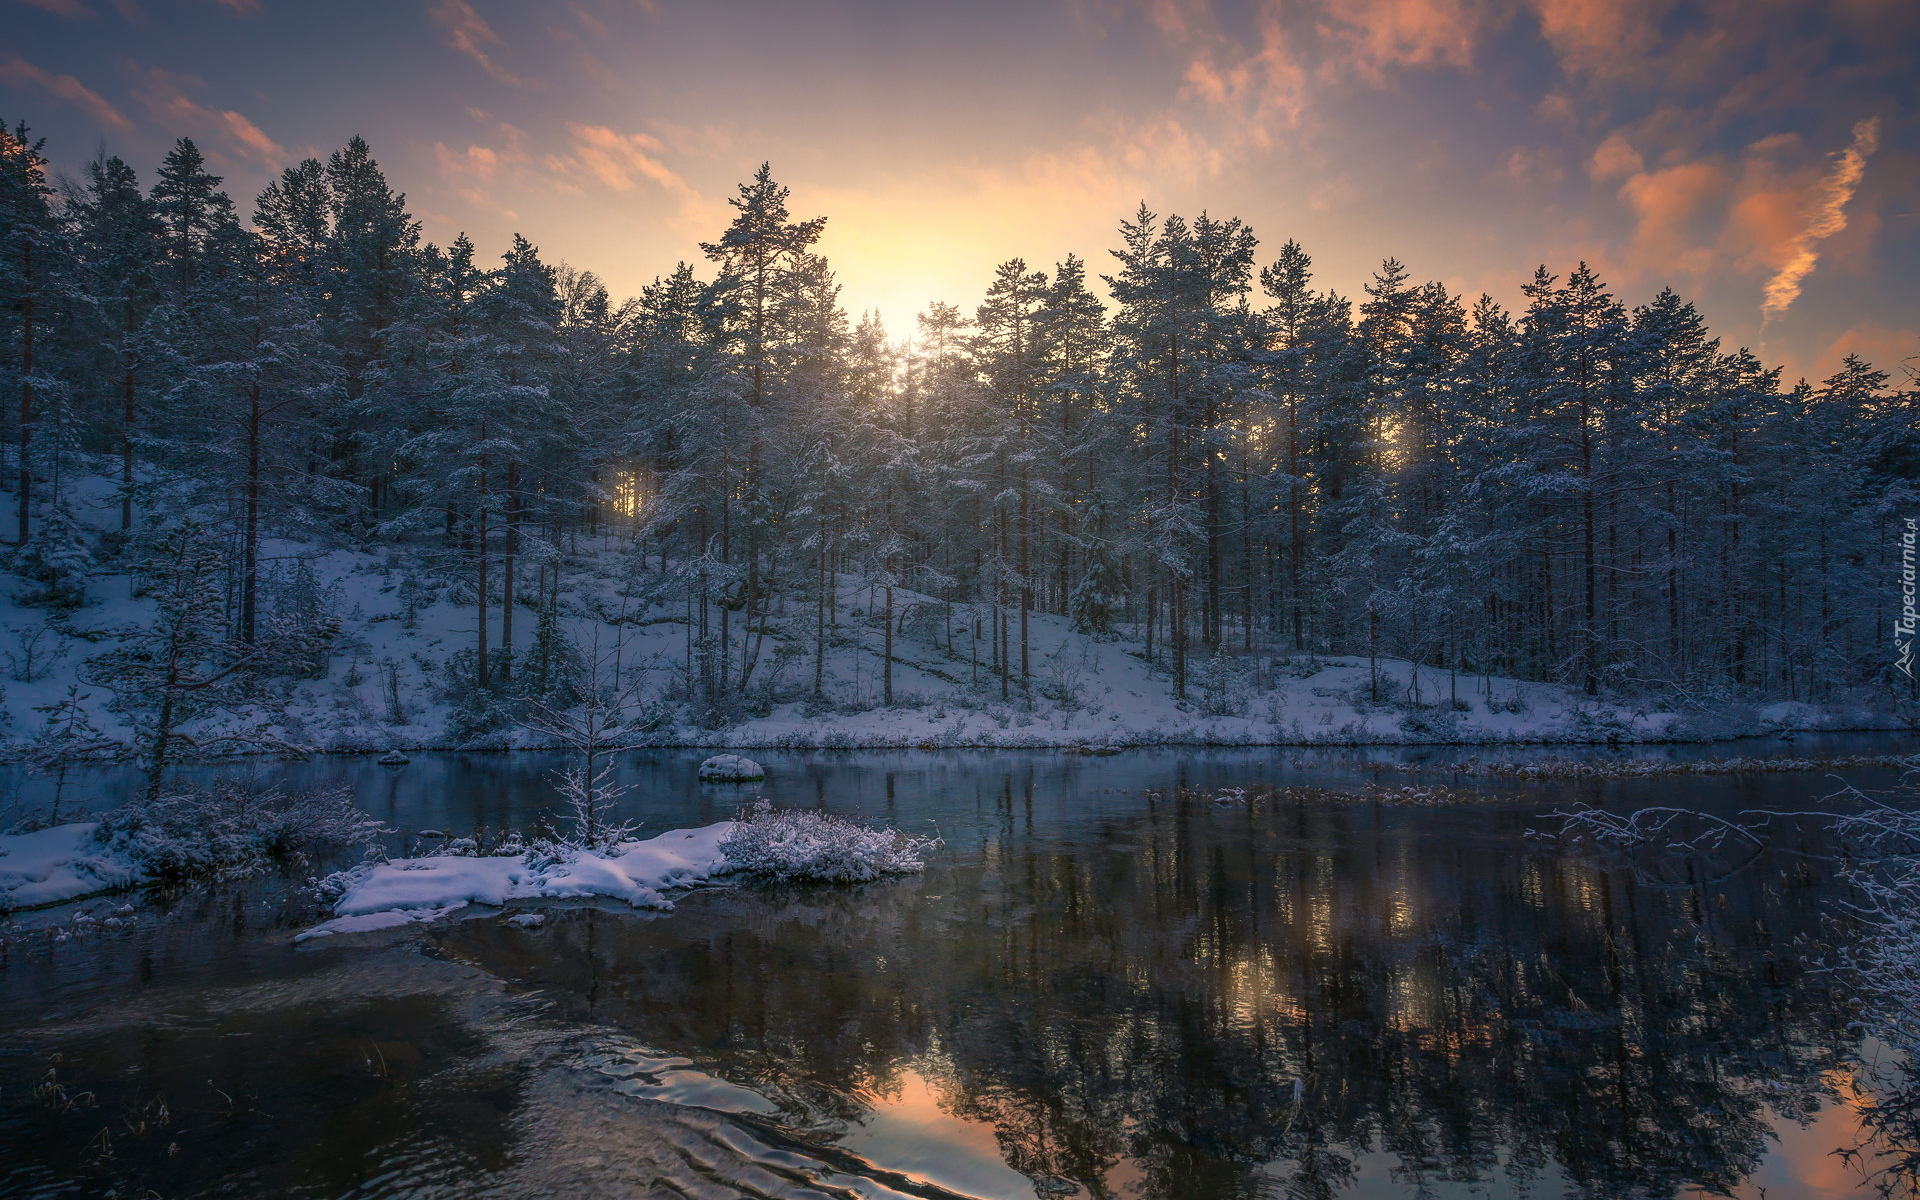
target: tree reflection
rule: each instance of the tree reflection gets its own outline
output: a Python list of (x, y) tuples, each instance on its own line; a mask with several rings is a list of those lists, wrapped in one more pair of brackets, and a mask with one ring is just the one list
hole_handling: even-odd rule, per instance
[(1827, 978), (1804, 969), (1800, 941), (1818, 934), (1825, 875), (1765, 858), (1714, 887), (1655, 888), (1525, 842), (1526, 813), (1491, 809), (1407, 810), (1301, 790), (1265, 791), (1231, 808), (1183, 794), (1065, 840), (1029, 836), (1008, 788), (999, 825), (917, 879), (852, 890), (732, 891), (692, 899), (665, 921), (584, 909), (559, 915), (537, 939), (489, 922), (467, 922), (445, 935), (449, 949), (555, 997), (577, 1016), (610, 1023), (779, 1099), (802, 1124), (854, 1120), (909, 1067), (933, 1077), (951, 1113), (991, 1123), (1007, 1163), (1038, 1181), (1070, 1181), (1098, 1198), (1117, 1194), (1117, 1177), (1151, 1197), (1331, 1197), (1350, 1183), (1363, 1156), (1386, 1154), (1407, 1183), (1509, 1176), (1597, 1196), (1669, 1196), (1684, 1185), (1730, 1190), (1755, 1169), (1776, 1119), (1810, 1119), (1856, 1040)]

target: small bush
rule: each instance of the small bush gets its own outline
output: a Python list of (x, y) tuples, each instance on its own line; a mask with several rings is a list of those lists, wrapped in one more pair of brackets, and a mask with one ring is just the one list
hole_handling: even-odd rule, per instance
[(916, 873), (924, 867), (923, 855), (941, 845), (939, 839), (915, 838), (890, 829), (875, 829), (835, 815), (810, 810), (774, 809), (769, 801), (763, 800), (741, 813), (738, 825), (719, 845), (732, 871), (772, 881), (866, 882), (887, 875)]
[(1194, 681), (1200, 693), (1200, 709), (1204, 715), (1217, 717), (1246, 716), (1249, 706), (1248, 683), (1245, 670), (1232, 660), (1224, 657), (1215, 657), (1199, 662), (1193, 670)]
[(236, 780), (218, 780), (210, 784), (165, 792), (150, 800), (136, 799), (103, 815), (95, 836), (109, 851), (129, 857), (151, 877), (166, 881), (246, 878), (276, 866), (298, 863), (314, 852), (360, 849), (371, 844), (382, 825), (354, 806), (347, 788), (293, 792)]

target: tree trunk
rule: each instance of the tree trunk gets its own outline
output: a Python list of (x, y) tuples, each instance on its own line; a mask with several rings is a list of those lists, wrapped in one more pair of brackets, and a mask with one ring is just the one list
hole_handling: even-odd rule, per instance
[(490, 686), (488, 663), (487, 611), (488, 601), (488, 556), (487, 551), (488, 529), (488, 510), (483, 507), (478, 510), (476, 534), (477, 576), (476, 615), (476, 678), (478, 686), (484, 690)]
[(828, 607), (827, 584), (828, 576), (825, 531), (823, 527), (817, 556), (818, 568), (816, 620), (816, 644), (813, 693), (816, 699), (823, 697), (824, 671), (824, 647)]
[(122, 532), (131, 531), (133, 516), (134, 457), (135, 395), (134, 373), (130, 366), (123, 373), (123, 411), (121, 480), (122, 484), (121, 512)]
[(242, 568), (241, 641), (248, 646), (254, 645), (256, 634), (258, 577), (258, 534), (260, 499), (262, 410), (260, 386), (256, 381), (249, 390), (249, 412), (247, 426), (247, 468)]
[(29, 542), (31, 532), (30, 511), (32, 475), (30, 463), (30, 440), (33, 409), (34, 334), (35, 314), (33, 282), (33, 259), (31, 242), (22, 242), (22, 270), (25, 286), (22, 301), (22, 360), (18, 441), (19, 467), (18, 484), (17, 543), (23, 547)]
[(514, 594), (516, 559), (521, 511), (521, 498), (519, 492), (519, 463), (509, 463), (507, 476), (508, 504), (502, 570), (503, 590), (500, 675), (503, 681), (511, 678), (513, 666)]

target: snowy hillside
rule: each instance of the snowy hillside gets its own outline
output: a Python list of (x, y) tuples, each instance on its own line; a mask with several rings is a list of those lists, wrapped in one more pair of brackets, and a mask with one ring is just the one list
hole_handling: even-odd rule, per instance
[[(1684, 714), (1583, 696), (1554, 685), (1463, 675), (1395, 660), (1257, 653), (1195, 659), (1187, 697), (1177, 697), (1167, 670), (1145, 660), (1141, 642), (1078, 635), (1062, 617), (1029, 615), (1029, 671), (1023, 682), (1016, 663), (1004, 685), (990, 670), (990, 611), (895, 588), (891, 706), (884, 704), (886, 632), (880, 593), (841, 576), (822, 645), (816, 645), (815, 605), (801, 602), (753, 627), (758, 666), (748, 688), (723, 712), (690, 703), (693, 630), (676, 569), (619, 537), (572, 544), (559, 573), (556, 628), (539, 641), (537, 611), (523, 604), (515, 616), (516, 661), (524, 673), (539, 653), (567, 655), (578, 668), (597, 660), (601, 688), (627, 694), (628, 742), (658, 745), (823, 747), (1117, 747), (1163, 743), (1244, 744), (1649, 740), (1716, 737), (1781, 728), (1877, 728), (1895, 723), (1871, 712), (1821, 712), (1802, 704)], [(505, 748), (551, 744), (498, 705), (478, 715), (458, 684), (475, 644), (475, 609), (460, 577), (437, 575), (428, 552), (405, 546), (368, 553), (265, 543), (262, 556), (340, 623), (329, 654), (305, 678), (272, 676), (189, 730), (242, 730), (325, 751), (372, 751), (393, 748)], [(115, 646), (117, 633), (151, 621), (155, 604), (109, 562), (86, 575), (84, 604), (68, 612), (24, 602), (30, 584), (7, 576), (0, 617), (6, 737), (18, 747), (45, 729), (51, 707), (72, 689), (103, 736), (125, 740), (131, 732), (103, 689), (83, 682), (83, 662)], [(494, 659), (502, 662), (498, 603), (489, 608)], [(735, 623), (729, 661), (751, 652)], [(818, 696), (814, 679), (816, 649), (822, 652)]]

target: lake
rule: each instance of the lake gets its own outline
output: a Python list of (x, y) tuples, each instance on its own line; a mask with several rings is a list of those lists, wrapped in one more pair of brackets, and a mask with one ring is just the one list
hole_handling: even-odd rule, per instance
[[(670, 914), (592, 903), (545, 904), (537, 929), (473, 907), (434, 925), (292, 945), (317, 914), (292, 880), (135, 899), (121, 929), (55, 940), (27, 932), (0, 951), (0, 1197), (33, 1196), (1289, 1197), (1868, 1196), (1864, 1172), (1834, 1153), (1859, 1143), (1869, 1073), (1894, 1065), (1860, 1036), (1846, 995), (1810, 963), (1849, 932), (1821, 829), (1785, 830), (1772, 850), (1722, 873), (1656, 878), (1577, 858), (1530, 834), (1568, 804), (1803, 808), (1838, 785), (1817, 773), (1532, 783), (1449, 774), (1456, 750), (1280, 750), (1142, 750), (1103, 758), (1048, 752), (757, 753), (769, 779), (745, 788), (696, 784), (697, 751), (625, 755), (625, 814), (651, 832), (729, 818), (750, 797), (862, 816), (944, 840), (921, 875), (855, 887), (723, 887), (687, 893)], [(404, 850), (416, 831), (526, 828), (551, 809), (551, 756), (423, 754), (398, 770), (353, 757), (257, 768), (299, 786), (346, 783)], [(1906, 752), (1911, 740), (1863, 737), (1636, 751), (1665, 755)], [(1443, 807), (1386, 803), (1353, 794), (1374, 783), (1440, 783), (1469, 798)], [(109, 794), (125, 781), (104, 774), (70, 784), (70, 795)], [(72, 908), (19, 916), (22, 926), (74, 925)], [(1850, 781), (1886, 788), (1891, 771), (1858, 771)], [(129, 898), (79, 905), (104, 918)]]

